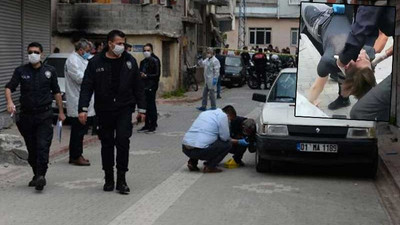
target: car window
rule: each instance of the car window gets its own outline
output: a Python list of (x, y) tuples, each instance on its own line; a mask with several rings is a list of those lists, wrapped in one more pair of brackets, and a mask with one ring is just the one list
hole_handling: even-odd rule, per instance
[(47, 58), (44, 62), (44, 63), (52, 66), (55, 67), (56, 71), (58, 77), (64, 77), (64, 67), (66, 60), (66, 58)]
[(226, 57), (225, 65), (230, 66), (241, 67), (241, 58), (237, 57)]
[(276, 82), (273, 86), (271, 90), (271, 94), (270, 94), (268, 99), (267, 102), (288, 102), (293, 103), (295, 102), (296, 84), (296, 73), (282, 73), (279, 77)]

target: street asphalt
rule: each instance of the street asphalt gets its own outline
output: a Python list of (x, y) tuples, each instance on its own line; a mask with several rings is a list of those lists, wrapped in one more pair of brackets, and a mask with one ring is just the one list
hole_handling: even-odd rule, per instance
[[(244, 159), (245, 167), (233, 169), (226, 169), (220, 174), (204, 174), (200, 172), (189, 172), (186, 166), (187, 157), (181, 151), (181, 139), (199, 113), (194, 107), (201, 106), (199, 101), (194, 103), (158, 105), (160, 116), (158, 131), (154, 134), (139, 134), (135, 131), (141, 126), (135, 127), (131, 142), (129, 170), (127, 174), (127, 182), (131, 189), (131, 195), (121, 195), (115, 192), (107, 193), (102, 190), (104, 180), (100, 157), (100, 142), (94, 142), (85, 147), (84, 154), (93, 164), (89, 167), (79, 167), (68, 164), (68, 155), (61, 156), (50, 164), (47, 179), (47, 185), (42, 193), (38, 193), (27, 185), (31, 177), (29, 168), (25, 167), (20, 171), (21, 175), (0, 183), (0, 225), (25, 225), (32, 224), (53, 225), (57, 224), (90, 225), (126, 224), (155, 225), (221, 224), (228, 225), (241, 225), (245, 224), (258, 225), (310, 225), (359, 224), (366, 225), (389, 224), (389, 220), (373, 180), (361, 178), (354, 167), (319, 167), (285, 164), (276, 164), (273, 173), (261, 174), (256, 172), (254, 166), (254, 154), (246, 153)], [(262, 105), (250, 99), (255, 91), (246, 87), (225, 89), (217, 103), (219, 108), (231, 103), (240, 115), (256, 118)], [(228, 155), (223, 161), (227, 161), (232, 155)], [(260, 93), (268, 93), (263, 90), (256, 90)]]

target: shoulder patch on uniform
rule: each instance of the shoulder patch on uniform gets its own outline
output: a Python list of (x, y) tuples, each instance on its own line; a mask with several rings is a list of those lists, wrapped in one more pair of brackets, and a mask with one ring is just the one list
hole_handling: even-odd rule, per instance
[(132, 69), (132, 63), (129, 61), (127, 61), (126, 64), (129, 69)]
[(48, 79), (51, 78), (52, 74), (50, 71), (46, 71), (45, 74), (45, 75)]

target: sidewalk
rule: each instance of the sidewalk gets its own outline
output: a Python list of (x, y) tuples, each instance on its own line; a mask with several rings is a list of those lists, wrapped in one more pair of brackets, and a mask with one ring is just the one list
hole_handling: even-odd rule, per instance
[[(156, 103), (159, 104), (171, 104), (188, 103), (192, 103), (201, 100), (202, 98), (203, 86), (204, 88), (203, 84), (199, 84), (198, 91), (190, 91), (185, 93), (183, 97), (168, 98), (164, 98), (160, 97), (156, 99)], [(223, 87), (221, 87), (221, 90), (223, 90)]]

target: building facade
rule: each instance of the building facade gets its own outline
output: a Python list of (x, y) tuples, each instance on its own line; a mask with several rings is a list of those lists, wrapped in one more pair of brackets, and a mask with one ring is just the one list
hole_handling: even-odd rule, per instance
[[(291, 53), (295, 53), (297, 47), (300, 10), (300, 1), (294, 0), (267, 0), (263, 1), (257, 0), (246, 0), (246, 32), (245, 45), (251, 47), (259, 46), (260, 47), (265, 48), (270, 44), (280, 49), (290, 47)], [(235, 13), (236, 20), (234, 30), (227, 33), (227, 42), (231, 48), (238, 48), (238, 36), (239, 22), (238, 18), (239, 14), (239, 4), (240, 0), (238, 0), (236, 4)]]
[(143, 45), (147, 43), (153, 44), (155, 53), (160, 59), (162, 68), (160, 82), (159, 93), (175, 90), (181, 85), (183, 72), (186, 68), (186, 64), (193, 65), (200, 46), (210, 46), (222, 36), (219, 26), (233, 21), (221, 15), (222, 19), (218, 20), (212, 19), (216, 16), (215, 7), (229, 6), (229, 0), (204, 1), (200, 0), (171, 1), (126, 1), (122, 0), (104, 1), (77, 1), (73, 4), (67, 0), (58, 1), (55, 12), (56, 23), (54, 27), (52, 47), (57, 47), (63, 52), (73, 52), (73, 42), (83, 37), (93, 41), (104, 41), (108, 32), (114, 29), (122, 30), (127, 35), (126, 41), (134, 46), (131, 53), (139, 62), (143, 59), (142, 50)]

